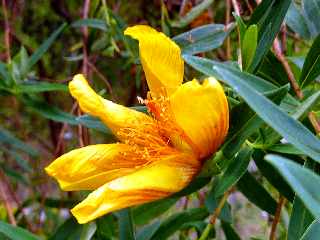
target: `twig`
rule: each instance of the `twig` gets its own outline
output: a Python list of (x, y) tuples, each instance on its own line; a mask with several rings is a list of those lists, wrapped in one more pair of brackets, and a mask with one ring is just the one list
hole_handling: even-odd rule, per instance
[[(54, 156), (57, 157), (61, 155), (60, 153), (61, 153), (63, 141), (64, 134), (67, 128), (68, 124), (66, 123), (64, 123), (60, 131), (57, 144), (55, 149)], [(78, 105), (75, 101), (72, 107), (70, 112), (71, 114), (74, 113)]]
[(251, 5), (248, 0), (245, 0), (247, 6), (250, 12), (251, 15), (253, 13), (253, 9)]
[(87, 63), (89, 67), (94, 71), (92, 72), (95, 72), (100, 79), (104, 81), (107, 87), (108, 91), (111, 96), (113, 100), (117, 100), (116, 99), (113, 93), (112, 87), (108, 80), (97, 68), (96, 66), (89, 61)]
[(281, 49), (279, 40), (276, 38), (273, 44), (273, 48), (275, 52), (275, 54), (278, 60), (280, 61), (284, 68), (288, 76), (288, 78), (292, 87), (299, 99), (303, 99), (303, 94), (296, 80), (288, 62), (283, 54)]
[(11, 52), (10, 39), (10, 24), (9, 24), (7, 8), (6, 0), (2, 0), (3, 13), (4, 17), (4, 31), (5, 29), (4, 36), (5, 48), (6, 52), (6, 56), (7, 62), (11, 63), (11, 57), (10, 50)]
[[(83, 38), (83, 57), (82, 72), (84, 76), (88, 77), (88, 52), (87, 48), (88, 38), (88, 30), (87, 26), (82, 28)], [(80, 125), (78, 125), (78, 132), (79, 142), (80, 148), (89, 144), (89, 134), (88, 130), (84, 127)], [(82, 19), (87, 19), (88, 17), (89, 10), (90, 4), (90, 0), (85, 0), (84, 3), (83, 10)], [(77, 111), (77, 115), (79, 116), (82, 114), (80, 108), (78, 108)]]
[[(241, 43), (241, 39), (240, 32), (239, 28), (237, 29), (238, 35), (238, 47), (239, 45), (238, 52), (238, 63), (242, 70), (242, 60)], [(239, 5), (238, 4), (236, 0), (232, 0), (232, 5), (234, 10), (239, 17), (241, 16), (240, 13)]]
[[(280, 46), (279, 40), (276, 38), (273, 45), (274, 50), (277, 58), (282, 64), (287, 74), (291, 85), (298, 98), (301, 100), (304, 98), (303, 92), (301, 90), (296, 80), (288, 62), (283, 54), (281, 49)], [(313, 112), (311, 112), (308, 114), (308, 118), (317, 134), (319, 134), (320, 132), (320, 124), (316, 116)]]
[(234, 9), (234, 10), (239, 17), (241, 15), (240, 12), (239, 4), (238, 4), (237, 0), (232, 0), (232, 5)]
[(276, 232), (277, 226), (279, 222), (281, 214), (281, 210), (286, 201), (286, 199), (281, 195), (280, 194), (279, 200), (276, 211), (272, 224), (269, 240), (275, 240), (276, 238)]
[(203, 240), (207, 239), (208, 235), (209, 235), (210, 231), (214, 225), (216, 221), (216, 220), (220, 214), (223, 207), (224, 207), (226, 200), (227, 202), (228, 197), (233, 190), (233, 188), (230, 188), (229, 190), (225, 192), (217, 207), (214, 212), (210, 217), (209, 222), (206, 227), (204, 231), (202, 233), (199, 239), (199, 240)]
[(0, 197), (3, 203), (8, 215), (10, 223), (13, 225), (16, 225), (16, 221), (14, 216), (11, 204), (11, 202), (7, 194), (6, 187), (6, 182), (4, 174), (0, 170)]
[(182, 0), (181, 6), (180, 7), (179, 14), (180, 16), (184, 16), (186, 13), (187, 7), (189, 0)]
[(309, 112), (308, 117), (310, 121), (313, 126), (316, 133), (319, 134), (320, 134), (320, 123), (318, 119), (317, 118), (316, 114), (313, 112)]
[[(229, 24), (230, 22), (231, 3), (231, 0), (226, 0), (226, 4), (225, 21), (225, 27), (226, 29)], [(227, 59), (230, 60), (231, 58), (231, 43), (229, 35), (226, 40), (226, 51)]]
[[(82, 68), (82, 72), (87, 78), (88, 70), (88, 54), (87, 50), (88, 36), (88, 29), (85, 25), (85, 27), (82, 27), (82, 31), (83, 37), (82, 39), (83, 43), (83, 61)], [(85, 0), (83, 8), (83, 12), (82, 17), (83, 19), (87, 19), (88, 17), (90, 2), (90, 0)]]

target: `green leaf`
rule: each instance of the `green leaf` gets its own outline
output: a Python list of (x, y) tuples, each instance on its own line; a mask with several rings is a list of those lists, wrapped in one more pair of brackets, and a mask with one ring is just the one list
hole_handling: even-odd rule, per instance
[(0, 222), (0, 233), (4, 234), (7, 237), (12, 240), (39, 240), (39, 238), (28, 231), (22, 228), (8, 224), (8, 223), (1, 221)]
[(148, 240), (152, 239), (152, 237), (156, 232), (161, 225), (161, 222), (158, 220), (156, 220), (156, 221), (146, 226), (145, 226), (138, 231), (136, 240)]
[(128, 207), (128, 209), (124, 209), (119, 211), (118, 213), (119, 229), (119, 239), (122, 240), (135, 240), (135, 235), (132, 217), (131, 215), (131, 211)]
[(246, 147), (242, 149), (232, 161), (229, 165), (225, 172), (216, 180), (212, 189), (210, 195), (212, 194), (216, 198), (222, 195), (231, 187), (237, 182), (246, 171), (249, 164), (252, 152), (250, 148)]
[(309, 39), (311, 36), (311, 34), (309, 30), (307, 20), (303, 15), (298, 9), (295, 3), (293, 3), (295, 2), (291, 3), (290, 7), (286, 16), (286, 23), (294, 32), (298, 33), (301, 37), (305, 39)]
[(73, 125), (77, 125), (78, 123), (75, 116), (72, 115), (68, 113), (62, 111), (58, 108), (50, 105), (43, 101), (36, 100), (29, 98), (23, 97), (25, 98), (21, 98), (22, 101), (35, 112), (43, 116), (44, 117), (54, 121), (66, 123)]
[(244, 35), (241, 47), (242, 59), (243, 69), (247, 70), (249, 66), (250, 66), (256, 51), (257, 46), (258, 34), (258, 28), (256, 24), (249, 26)]
[(269, 147), (268, 146), (268, 150), (271, 151), (279, 153), (289, 154), (298, 155), (304, 155), (301, 151), (297, 149), (291, 144), (276, 144)]
[(171, 216), (164, 220), (162, 222), (160, 226), (157, 230), (153, 235), (152, 240), (160, 240), (167, 239), (173, 234), (177, 231), (185, 224), (189, 222), (191, 222), (205, 219), (208, 215), (207, 209), (203, 208), (191, 208), (171, 215)]
[(261, 209), (267, 212), (272, 215), (274, 215), (276, 211), (277, 206), (277, 202), (276, 202), (265, 188), (248, 172), (246, 172), (240, 179), (237, 184), (238, 189), (245, 195), (247, 199)]
[(320, 218), (320, 192), (317, 190), (319, 189), (320, 177), (310, 170), (302, 167), (298, 164), (283, 157), (269, 154), (264, 158), (273, 165), (286, 180), (312, 214), (316, 218)]
[(113, 214), (108, 214), (101, 217), (96, 220), (97, 228), (97, 239), (104, 239), (108, 240), (116, 237), (117, 223), (115, 218)]
[(17, 138), (8, 131), (0, 127), (0, 142), (8, 144), (12, 147), (19, 150), (23, 151), (29, 154), (34, 157), (38, 155), (37, 151), (30, 146), (25, 143)]
[(88, 240), (92, 239), (92, 238), (95, 233), (97, 229), (96, 223), (94, 222), (93, 222), (83, 225), (82, 231), (80, 236), (80, 240)]
[(29, 60), (28, 65), (28, 69), (31, 69), (42, 57), (47, 51), (52, 44), (53, 44), (56, 39), (62, 32), (66, 27), (68, 25), (65, 23), (63, 23), (60, 27), (51, 34), (48, 39), (43, 42), (30, 57)]
[(300, 240), (317, 240), (319, 238), (320, 234), (320, 220), (318, 219), (316, 220), (314, 220), (303, 235)]
[(7, 69), (7, 65), (0, 61), (0, 74), (1, 76), (0, 81), (0, 85), (4, 86), (8, 86), (7, 87), (12, 85), (12, 80), (9, 73)]
[(316, 79), (320, 74), (320, 34), (314, 41), (308, 53), (304, 63), (300, 77), (300, 82), (302, 86), (306, 86), (307, 85)]
[(233, 28), (234, 27), (230, 26), (226, 29), (225, 25), (219, 24), (209, 24), (198, 27), (174, 37), (173, 39), (181, 48), (183, 53), (188, 54), (194, 54), (209, 51), (220, 47)]
[(239, 236), (231, 225), (232, 224), (222, 221), (221, 224), (223, 230), (226, 237), (226, 240), (241, 240), (240, 236)]
[(81, 19), (76, 21), (71, 24), (71, 26), (76, 28), (81, 27), (89, 27), (97, 29), (104, 31), (107, 31), (107, 27), (104, 20), (93, 18), (88, 18), (84, 19)]
[[(231, 125), (233, 125), (230, 130), (229, 135), (225, 143), (222, 148), (224, 156), (228, 158), (233, 158), (234, 154), (238, 152), (242, 145), (245, 141), (249, 137), (261, 127), (264, 123), (259, 116), (250, 110), (246, 104), (240, 104), (233, 109), (231, 117), (235, 122), (231, 121)], [(275, 90), (265, 93), (266, 96), (276, 103), (279, 104), (287, 94), (289, 89), (289, 84), (279, 88)], [(240, 118), (245, 118), (244, 121), (241, 121)], [(236, 128), (236, 130), (233, 129)]]
[(197, 191), (209, 183), (211, 179), (211, 177), (204, 177), (198, 176), (200, 177), (197, 177), (186, 187), (179, 192), (176, 193), (171, 196), (172, 197), (180, 197), (185, 196)]
[(275, 38), (279, 31), (286, 14), (291, 3), (291, 0), (283, 0), (279, 1), (271, 0), (265, 0), (258, 6), (252, 15), (250, 20), (249, 25), (255, 24), (259, 24), (259, 40), (256, 52), (252, 61), (252, 63), (248, 69), (249, 72), (254, 72), (261, 61), (265, 55), (269, 50)]
[(65, 221), (62, 225), (60, 225), (56, 231), (48, 240), (60, 240), (64, 239), (73, 240), (78, 240), (82, 231), (83, 225), (78, 224), (74, 218), (69, 218), (69, 219)]
[(77, 116), (76, 120), (78, 123), (88, 128), (92, 129), (108, 134), (112, 135), (112, 133), (110, 129), (106, 127), (106, 125), (102, 123), (102, 122), (100, 119), (93, 117), (89, 115), (82, 115), (78, 117)]
[(190, 23), (196, 18), (202, 14), (214, 1), (215, 0), (203, 0), (201, 3), (191, 9), (186, 15), (182, 17), (177, 21), (174, 21), (170, 24), (174, 27), (182, 28), (186, 26)]
[(233, 11), (233, 15), (236, 21), (238, 29), (240, 36), (240, 45), (242, 45), (243, 40), (247, 27), (245, 23), (243, 21), (241, 17), (242, 16), (239, 16), (234, 12)]
[(274, 170), (271, 164), (264, 160), (265, 153), (263, 151), (256, 149), (258, 150), (255, 150), (252, 156), (252, 157), (256, 164), (259, 170), (262, 174), (268, 181), (270, 183), (284, 196), (290, 201), (292, 202), (294, 198), (294, 193), (291, 188), (286, 182), (280, 174)]
[(290, 240), (295, 240), (300, 239), (300, 238), (308, 227), (312, 222), (314, 218), (311, 214), (308, 209), (306, 209), (303, 203), (300, 198), (296, 196), (294, 200), (292, 209), (290, 219), (288, 230), (288, 235), (287, 239)]
[[(210, 192), (207, 196), (205, 200), (205, 205), (208, 210), (210, 213), (214, 213), (218, 206), (221, 201), (222, 197), (217, 197), (217, 198), (213, 196), (212, 192)], [(225, 203), (221, 210), (221, 211), (218, 217), (221, 220), (231, 223), (232, 221), (231, 208), (229, 204), (227, 203)]]
[(264, 58), (257, 72), (257, 75), (271, 82), (277, 86), (286, 84), (290, 81), (289, 80), (288, 76), (282, 64), (277, 58), (271, 51), (269, 51)]
[(5, 147), (0, 146), (0, 150), (1, 150), (9, 154), (23, 170), (27, 172), (32, 172), (32, 168), (31, 167), (27, 160), (23, 159), (20, 154), (15, 151), (9, 149)]
[(257, 82), (261, 79), (253, 75), (239, 71), (239, 70), (224, 66), (220, 64), (216, 66), (215, 62), (205, 59), (193, 56), (185, 55), (184, 57), (185, 61), (196, 69), (210, 76), (216, 76), (231, 86), (265, 122), (269, 125), (276, 131), (283, 136), (286, 140), (294, 145), (298, 149), (320, 163), (320, 141), (304, 126), (279, 108), (273, 103), (265, 97), (258, 93), (247, 81), (250, 78), (256, 79)]
[(136, 207), (132, 209), (132, 214), (134, 221), (137, 225), (143, 225), (149, 222), (153, 219), (161, 215), (176, 203), (178, 199), (177, 197), (173, 197), (175, 198), (170, 198), (162, 199), (157, 201), (144, 204)]
[(310, 31), (313, 37), (319, 34), (320, 32), (320, 14), (319, 16), (320, 8), (320, 1), (318, 0), (302, 0), (302, 13), (307, 21), (308, 26)]
[(36, 93), (40, 92), (57, 91), (68, 91), (68, 87), (64, 84), (57, 83), (39, 82), (24, 82), (26, 83), (17, 84), (15, 87), (15, 91), (20, 94), (23, 93)]

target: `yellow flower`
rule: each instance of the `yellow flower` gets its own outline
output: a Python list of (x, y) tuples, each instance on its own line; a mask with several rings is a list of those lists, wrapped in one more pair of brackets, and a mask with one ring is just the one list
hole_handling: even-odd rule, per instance
[(69, 88), (72, 95), (79, 103), (82, 110), (87, 113), (100, 118), (112, 131), (121, 143), (93, 145), (74, 150), (58, 158), (46, 168), (47, 173), (52, 177), (56, 178), (61, 188), (66, 191), (85, 190), (95, 190), (87, 198), (73, 208), (71, 212), (77, 219), (79, 223), (85, 223), (109, 212), (163, 198), (184, 188), (194, 177), (199, 171), (204, 160), (218, 149), (228, 132), (228, 104), (222, 87), (214, 78), (205, 79), (201, 86), (196, 79), (183, 84), (184, 63), (181, 57), (180, 48), (166, 36), (147, 26), (141, 25), (127, 28), (125, 34), (139, 40), (140, 57), (150, 91), (148, 99), (143, 101), (151, 114), (148, 115), (117, 104), (103, 98), (96, 94), (82, 75), (76, 75), (69, 84)]

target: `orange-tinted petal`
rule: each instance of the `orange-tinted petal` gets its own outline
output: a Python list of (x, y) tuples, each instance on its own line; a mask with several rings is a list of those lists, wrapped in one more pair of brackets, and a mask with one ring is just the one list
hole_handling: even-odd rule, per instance
[[(77, 100), (82, 110), (87, 113), (100, 118), (122, 142), (128, 140), (140, 145), (145, 145), (145, 139), (151, 138), (161, 142), (161, 138), (158, 133), (153, 119), (149, 116), (145, 114), (112, 102), (103, 98), (96, 93), (94, 91), (89, 85), (83, 75), (77, 74), (69, 84), (69, 88), (72, 96)], [(139, 139), (138, 135), (143, 136), (143, 139)]]
[(200, 167), (200, 163), (190, 155), (181, 153), (175, 155), (167, 156), (162, 159), (144, 167), (133, 173), (123, 177), (114, 180), (102, 186), (95, 191), (89, 194), (87, 198), (71, 210), (72, 214), (76, 217), (79, 223), (85, 223), (105, 214), (114, 211), (124, 208), (162, 198), (180, 190), (187, 185), (198, 171)]
[[(210, 78), (204, 81), (202, 85), (196, 80), (188, 82), (180, 86), (177, 90), (170, 98), (170, 103), (173, 119), (176, 123), (184, 132), (192, 142), (195, 147), (194, 150), (201, 159), (208, 156), (216, 151), (223, 141), (227, 133), (229, 124), (229, 113), (227, 100), (222, 87), (216, 79)], [(179, 149), (181, 142), (177, 141), (173, 141)]]
[(126, 29), (124, 33), (139, 41), (140, 56), (142, 64), (151, 93), (153, 97), (158, 97), (161, 95), (167, 96), (173, 93), (182, 82), (183, 81), (184, 67), (184, 63), (181, 54), (180, 48), (169, 38), (163, 34), (148, 26), (142, 25), (137, 25)]
[(61, 188), (66, 191), (83, 190), (93, 190), (116, 178), (129, 174), (138, 169), (138, 167), (146, 163), (147, 160), (138, 155), (135, 155), (135, 149), (131, 146), (123, 144), (100, 144), (96, 145), (93, 145), (70, 151), (53, 161), (45, 170), (51, 176), (57, 179)]

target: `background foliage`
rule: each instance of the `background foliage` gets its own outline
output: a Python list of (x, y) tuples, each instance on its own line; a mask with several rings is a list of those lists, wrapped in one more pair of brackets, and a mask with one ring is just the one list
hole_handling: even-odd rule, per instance
[[(314, 0), (243, 0), (212, 0), (122, 1), (118, 0), (44, 1), (2, 0), (1, 16), (0, 47), (0, 239), (26, 240), (47, 239), (53, 240), (126, 239), (148, 240), (161, 239), (275, 239), (320, 239), (320, 178), (319, 174), (320, 152), (320, 93), (319, 89), (320, 59), (320, 0)], [(147, 93), (146, 81), (140, 64), (136, 42), (124, 36), (123, 31), (128, 25), (148, 24), (162, 31), (173, 39), (181, 47), (186, 64), (186, 80), (214, 76), (223, 82), (229, 100), (231, 121), (229, 135), (218, 153), (208, 159), (200, 175), (184, 190), (168, 198), (111, 214), (85, 225), (78, 225), (67, 210), (88, 193), (61, 192), (54, 181), (44, 174), (43, 168), (56, 157), (71, 149), (91, 143), (106, 143), (114, 140), (109, 130), (98, 120), (81, 113), (69, 94), (66, 84), (74, 74), (81, 72), (87, 75), (95, 89), (102, 95), (119, 103), (145, 111), (143, 107), (138, 105), (137, 96), (145, 98)]]

